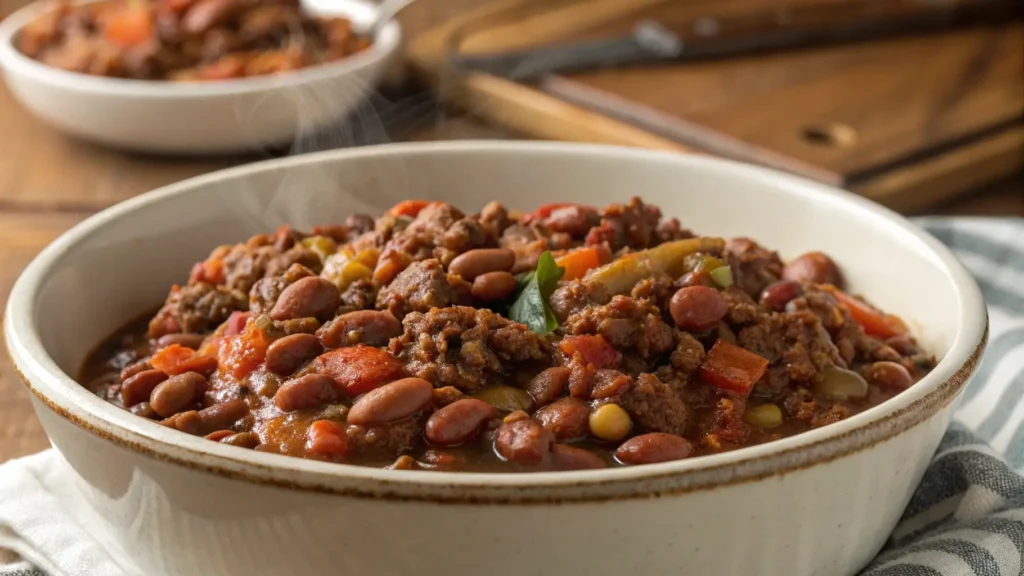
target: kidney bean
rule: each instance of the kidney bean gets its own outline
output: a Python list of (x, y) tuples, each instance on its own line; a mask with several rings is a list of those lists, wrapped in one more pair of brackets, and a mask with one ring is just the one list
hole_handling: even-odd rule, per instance
[(128, 378), (122, 385), (120, 391), (123, 404), (127, 407), (133, 406), (141, 402), (148, 401), (155, 388), (161, 383), (169, 378), (164, 372), (158, 370), (150, 369), (136, 373)]
[(191, 435), (200, 435), (203, 429), (201, 420), (197, 411), (193, 410), (183, 412), (179, 413), (163, 420), (161, 424), (178, 430)]
[(615, 453), (616, 458), (624, 464), (633, 465), (648, 464), (683, 459), (689, 456), (693, 450), (690, 443), (682, 437), (671, 434), (655, 432), (636, 436), (621, 444)]
[(205, 335), (192, 333), (173, 333), (161, 336), (157, 341), (157, 347), (162, 348), (175, 344), (196, 350), (200, 347), (205, 339)]
[(541, 406), (549, 404), (562, 395), (567, 387), (571, 373), (571, 369), (563, 366), (559, 366), (546, 369), (535, 376), (529, 383), (526, 388), (534, 399), (536, 405)]
[(569, 440), (584, 437), (589, 433), (589, 417), (591, 409), (588, 403), (575, 398), (565, 397), (536, 411), (533, 416), (547, 429), (551, 431), (557, 440)]
[(270, 371), (283, 376), (290, 375), (307, 362), (318, 356), (324, 349), (315, 335), (301, 333), (286, 336), (271, 343), (267, 350), (265, 360), (266, 368)]
[(787, 304), (791, 301), (802, 295), (803, 291), (802, 287), (800, 283), (792, 280), (782, 280), (771, 284), (762, 291), (759, 298), (759, 303), (763, 306), (769, 309), (779, 311), (784, 310)]
[(131, 407), (130, 410), (135, 415), (150, 419), (156, 419), (158, 416), (151, 406), (149, 402), (141, 402)]
[(470, 440), (478, 434), (486, 421), (499, 416), (499, 411), (488, 403), (477, 399), (468, 398), (459, 400), (436, 411), (427, 421), (425, 431), (426, 438), (435, 445), (448, 446), (457, 445)]
[(224, 439), (234, 434), (233, 430), (217, 430), (206, 435), (205, 438), (212, 441), (219, 442)]
[(246, 415), (249, 411), (248, 406), (243, 399), (234, 399), (209, 406), (197, 411), (204, 429), (210, 430), (230, 428), (234, 423)]
[(550, 452), (555, 439), (553, 434), (538, 422), (527, 419), (502, 424), (497, 431), (494, 443), (496, 453), (507, 461), (524, 464), (536, 464), (542, 462)]
[(831, 284), (842, 288), (843, 280), (842, 275), (838, 267), (832, 259), (822, 252), (815, 251), (806, 253), (796, 258), (785, 265), (782, 272), (782, 279), (804, 283)]
[(564, 444), (554, 444), (552, 447), (552, 459), (554, 467), (559, 470), (575, 470), (598, 469), (607, 467), (607, 464), (596, 454), (588, 450)]
[(684, 275), (673, 284), (678, 287), (703, 286), (710, 288), (715, 288), (716, 284), (707, 271), (699, 270), (701, 271), (693, 271)]
[(371, 346), (377, 347), (386, 345), (390, 339), (402, 334), (402, 323), (389, 311), (361, 310), (343, 314), (326, 323), (315, 334), (324, 345), (330, 348), (338, 348), (362, 343)]
[(704, 286), (691, 286), (679, 289), (672, 297), (669, 305), (670, 313), (677, 326), (684, 330), (697, 332), (707, 330), (715, 327), (728, 311), (727, 303), (718, 291)]
[(122, 383), (137, 374), (144, 371), (154, 369), (147, 360), (142, 360), (129, 365), (122, 369), (120, 373), (120, 380)]
[(181, 20), (181, 28), (187, 33), (193, 35), (200, 34), (226, 21), (238, 10), (242, 8), (241, 0), (200, 0), (189, 8)]
[(347, 420), (350, 424), (361, 425), (377, 425), (398, 421), (422, 410), (432, 403), (434, 390), (431, 383), (419, 378), (411, 377), (388, 383), (361, 396), (351, 407)]
[(483, 302), (499, 302), (504, 300), (514, 293), (518, 285), (516, 278), (509, 272), (500, 271), (498, 272), (490, 272), (477, 276), (473, 281), (471, 288), (471, 295), (477, 300)]
[(318, 373), (312, 373), (290, 380), (281, 385), (274, 396), (275, 406), (281, 411), (290, 412), (302, 409), (314, 408), (324, 404), (339, 401), (342, 396), (333, 378), (326, 374)]
[(171, 377), (157, 385), (150, 396), (150, 403), (154, 411), (161, 416), (169, 417), (184, 410), (195, 401), (197, 387), (206, 385), (206, 378), (195, 372), (187, 372)]
[(508, 271), (512, 268), (516, 260), (515, 252), (507, 248), (494, 248), (492, 249), (478, 249), (470, 250), (454, 258), (449, 265), (449, 272), (460, 275), (464, 280), (473, 281), (476, 277), (489, 272)]
[(566, 206), (553, 210), (543, 223), (552, 231), (568, 233), (574, 236), (580, 237), (584, 236), (599, 219), (596, 213), (591, 210), (578, 206)]
[(901, 364), (891, 361), (881, 361), (872, 363), (860, 372), (869, 383), (890, 390), (901, 391), (911, 386), (914, 382), (913, 378), (907, 369)]
[(328, 280), (318, 277), (305, 277), (290, 285), (283, 290), (271, 311), (270, 315), (273, 320), (285, 320), (309, 317), (314, 317), (322, 321), (332, 318), (340, 303), (340, 294), (337, 287)]
[(252, 432), (239, 432), (221, 439), (221, 443), (244, 448), (252, 449), (257, 447), (261, 443), (258, 435)]

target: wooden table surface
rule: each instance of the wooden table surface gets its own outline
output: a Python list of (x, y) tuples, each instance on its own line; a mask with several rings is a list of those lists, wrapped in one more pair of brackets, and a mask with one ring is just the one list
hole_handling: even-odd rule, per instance
[[(4, 87), (0, 84), (0, 269), (0, 303), (5, 303), (11, 286), (22, 269), (39, 250), (65, 230), (89, 215), (117, 202), (162, 185), (245, 161), (250, 159), (174, 160), (126, 155), (98, 148), (63, 136), (29, 116), (12, 99)], [(29, 406), (28, 396), (5, 354), (0, 357), (0, 462), (47, 448), (47, 440)], [(429, 97), (423, 96), (415, 119), (416, 131), (395, 129), (394, 133), (410, 139), (492, 138), (508, 136), (469, 118), (453, 118), (428, 104)], [(948, 214), (1003, 215), (1024, 215), (1023, 181), (1019, 180), (981, 191), (939, 211)], [(395, 136), (387, 133), (375, 135), (375, 140), (385, 140)]]

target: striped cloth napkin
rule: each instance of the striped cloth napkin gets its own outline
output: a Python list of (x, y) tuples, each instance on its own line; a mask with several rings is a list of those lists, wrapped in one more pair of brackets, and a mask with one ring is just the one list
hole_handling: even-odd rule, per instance
[[(990, 307), (990, 344), (976, 376), (965, 392), (953, 423), (943, 439), (921, 483), (883, 550), (859, 576), (1024, 576), (1024, 401), (1024, 268), (1024, 219), (958, 218), (924, 218), (917, 221), (953, 249), (978, 280)], [(52, 576), (104, 575), (121, 576), (104, 551), (90, 549), (82, 542), (68, 542), (66, 533), (52, 535), (45, 549), (61, 551), (53, 555), (31, 549), (45, 557)], [(18, 538), (18, 526), (11, 526), (4, 514), (4, 495), (0, 493), (0, 576), (48, 576), (25, 561), (4, 564), (4, 544)], [(17, 467), (25, 461), (30, 469), (46, 462), (28, 462), (55, 454), (42, 454), (0, 466), (0, 481), (20, 471)], [(96, 566), (83, 565), (83, 558), (99, 559)], [(15, 547), (24, 550), (29, 543), (22, 540)]]

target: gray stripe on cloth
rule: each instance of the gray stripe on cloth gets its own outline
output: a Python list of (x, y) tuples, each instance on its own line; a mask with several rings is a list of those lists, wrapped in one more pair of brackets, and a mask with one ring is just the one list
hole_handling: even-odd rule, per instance
[[(925, 566), (917, 565), (898, 564), (877, 570), (862, 573), (862, 576), (955, 576), (949, 574), (945, 574), (933, 568)], [(968, 576), (970, 575), (954, 575), (956, 576)]]
[[(977, 433), (982, 439), (989, 441), (1005, 426), (1018, 404), (1024, 396), (1024, 371), (1020, 371), (1011, 378), (1009, 383), (1004, 390), (991, 413), (985, 418), (977, 429)], [(993, 361), (994, 366), (1000, 363)], [(993, 372), (997, 369), (993, 367)]]
[[(987, 346), (984, 357), (979, 366), (978, 371), (965, 391), (963, 403), (969, 402), (983, 389), (984, 385), (996, 369), (1002, 359), (1011, 351), (1019, 346), (1024, 345), (1024, 327), (1010, 329), (994, 338)], [(988, 440), (984, 435), (978, 434)]]
[[(938, 551), (953, 555), (964, 561), (973, 571), (976, 576), (1001, 576), (999, 564), (989, 551), (979, 545), (972, 542), (956, 539), (955, 534), (948, 538), (932, 540), (917, 544), (907, 546), (889, 553), (884, 553), (875, 559), (874, 564), (881, 565), (897, 560), (901, 556), (906, 556), (917, 552)], [(878, 576), (870, 571), (864, 576)]]
[(1020, 252), (1010, 244), (1000, 244), (990, 239), (959, 228), (954, 225), (936, 225), (932, 223), (925, 223), (925, 228), (943, 243), (956, 249), (977, 255), (999, 264), (999, 266), (1024, 272), (1024, 252)]

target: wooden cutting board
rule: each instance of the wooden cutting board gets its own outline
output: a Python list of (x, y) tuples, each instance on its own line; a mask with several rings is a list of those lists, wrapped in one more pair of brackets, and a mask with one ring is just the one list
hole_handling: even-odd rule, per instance
[[(546, 77), (534, 83), (517, 83), (490, 75), (453, 71), (446, 63), (446, 52), (457, 48), (461, 54), (492, 53), (579, 39), (622, 35), (642, 19), (698, 22), (763, 11), (765, 3), (759, 0), (721, 0), (713, 3), (662, 0), (508, 0), (468, 14), (423, 35), (409, 46), (412, 64), (446, 99), (494, 122), (535, 137), (621, 144), (671, 150), (705, 152), (770, 166), (848, 188), (899, 209), (921, 209), (968, 190), (1020, 173), (1024, 167), (1024, 26), (1018, 21), (1009, 24), (700, 63), (682, 63)], [(818, 3), (823, 0), (787, 0), (792, 5)]]

